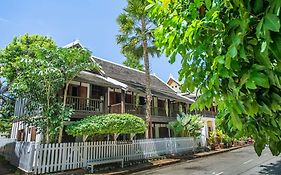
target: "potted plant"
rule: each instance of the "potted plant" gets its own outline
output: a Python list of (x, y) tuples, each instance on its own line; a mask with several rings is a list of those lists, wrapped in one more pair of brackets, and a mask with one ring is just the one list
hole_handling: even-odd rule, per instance
[(216, 141), (215, 132), (211, 131), (213, 132), (210, 132), (210, 135), (208, 139), (207, 138), (208, 144), (210, 146), (211, 150), (215, 150), (216, 145)]

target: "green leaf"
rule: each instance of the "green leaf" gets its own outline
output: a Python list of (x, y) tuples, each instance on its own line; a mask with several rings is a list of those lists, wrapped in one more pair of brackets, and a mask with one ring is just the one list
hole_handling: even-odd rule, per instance
[(261, 52), (264, 52), (267, 46), (267, 44), (264, 40), (264, 42), (262, 42), (261, 48)]
[(256, 86), (253, 80), (248, 80), (246, 83), (246, 87), (249, 89), (256, 89)]
[(231, 57), (227, 56), (225, 61), (225, 65), (227, 69), (230, 69), (231, 67)]
[(276, 156), (279, 155), (278, 142), (279, 141), (276, 141), (270, 140), (269, 145), (270, 150), (272, 154), (272, 155)]
[(265, 147), (265, 144), (263, 143), (258, 143), (260, 142), (256, 140), (256, 142), (254, 144), (255, 151), (258, 155), (259, 157), (261, 155), (262, 151)]
[(263, 0), (255, 0), (254, 4), (254, 8), (253, 9), (255, 14), (256, 14), (260, 12), (261, 12), (261, 11), (263, 8)]
[(268, 76), (266, 76), (266, 75), (262, 73), (257, 73), (259, 74), (255, 74), (256, 76), (250, 78), (255, 82), (256, 85), (266, 88), (269, 88), (269, 83)]
[(228, 52), (231, 57), (234, 58), (237, 54), (237, 50), (235, 46), (231, 46)]
[(205, 0), (205, 3), (208, 10), (210, 10), (212, 4), (212, 0)]
[(258, 24), (256, 28), (256, 34), (257, 38), (260, 38), (260, 36), (262, 32), (261, 32), (264, 20), (263, 18)]
[(264, 25), (267, 29), (275, 32), (279, 32), (280, 26), (280, 20), (278, 16), (274, 14), (269, 13), (265, 16)]
[(230, 114), (231, 114), (231, 119), (233, 124), (237, 129), (241, 131), (242, 129), (242, 123), (240, 118), (236, 113), (232, 111)]

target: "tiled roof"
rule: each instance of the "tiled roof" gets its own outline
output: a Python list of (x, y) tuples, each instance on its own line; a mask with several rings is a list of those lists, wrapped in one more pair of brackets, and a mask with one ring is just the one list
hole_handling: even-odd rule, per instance
[[(134, 69), (108, 61), (108, 60), (103, 59), (93, 56), (94, 61), (100, 64), (105, 75), (119, 81), (132, 87), (143, 92), (145, 92), (146, 83), (146, 79), (145, 72)], [(157, 95), (162, 94), (162, 96), (168, 98), (172, 100), (179, 100), (183, 102), (189, 102), (187, 101), (189, 100), (184, 97), (177, 95), (175, 91), (171, 88), (164, 82), (155, 75), (151, 75), (151, 90), (153, 94), (157, 96)]]

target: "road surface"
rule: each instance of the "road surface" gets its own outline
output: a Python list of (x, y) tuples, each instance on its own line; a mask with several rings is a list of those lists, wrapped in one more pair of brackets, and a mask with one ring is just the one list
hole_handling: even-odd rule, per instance
[(257, 156), (252, 146), (248, 146), (243, 148), (224, 153), (192, 160), (164, 167), (133, 173), (135, 175), (255, 175), (260, 174), (277, 175), (281, 175), (281, 156), (276, 157), (271, 154), (269, 148), (265, 149), (260, 157)]

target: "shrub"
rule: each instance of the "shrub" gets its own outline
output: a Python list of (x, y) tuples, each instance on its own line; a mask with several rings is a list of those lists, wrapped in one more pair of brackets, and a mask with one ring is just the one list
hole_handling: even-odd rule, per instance
[(144, 133), (145, 131), (145, 124), (144, 120), (136, 116), (129, 114), (104, 114), (106, 115), (91, 116), (83, 119), (79, 121), (73, 123), (67, 126), (66, 132), (71, 135), (74, 136), (92, 135), (99, 134), (121, 134), (140, 133)]
[(202, 122), (202, 116), (198, 115), (194, 115), (182, 113), (181, 114), (177, 116), (177, 120), (175, 121), (169, 122), (168, 128), (169, 127), (173, 131), (176, 136), (188, 137), (192, 137), (196, 138), (200, 136), (201, 134), (201, 130), (203, 127), (204, 126)]

